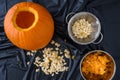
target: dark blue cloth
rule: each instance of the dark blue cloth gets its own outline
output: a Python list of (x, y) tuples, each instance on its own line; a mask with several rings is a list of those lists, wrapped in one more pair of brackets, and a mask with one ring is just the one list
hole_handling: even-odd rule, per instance
[[(82, 80), (80, 73), (79, 64), (82, 57), (89, 51), (95, 50), (98, 49), (104, 50), (108, 52), (112, 55), (115, 60), (117, 67), (116, 73), (113, 80), (119, 80), (120, 78), (120, 67), (119, 69), (120, 63), (120, 16), (120, 0), (0, 0), (0, 80)], [(4, 32), (4, 24), (3, 26), (4, 21), (4, 17), (7, 12), (13, 5), (23, 1), (28, 1), (35, 2), (42, 5), (47, 8), (52, 15), (55, 23), (55, 33), (53, 39), (59, 42), (63, 46), (60, 48), (66, 48), (70, 50), (72, 55), (75, 55), (75, 60), (68, 60), (69, 71), (61, 73), (58, 75), (53, 76), (55, 77), (47, 76), (41, 71), (38, 73), (35, 72), (35, 67), (33, 64), (35, 56), (39, 56), (40, 52), (37, 52), (33, 57), (29, 57), (29, 59), (26, 55), (26, 51), (18, 48), (11, 43), (6, 36)], [(87, 11), (92, 13), (96, 15), (100, 20), (102, 27), (102, 32), (104, 36), (104, 40), (98, 45), (90, 44), (91, 45), (82, 46), (75, 43), (69, 38), (67, 31), (67, 24), (65, 21), (65, 16), (71, 12), (75, 12), (75, 13), (80, 12), (82, 11)], [(30, 61), (31, 63), (28, 67), (27, 65), (27, 61)], [(67, 41), (65, 44), (64, 39), (68, 40)], [(50, 46), (50, 45), (51, 44), (47, 45)]]

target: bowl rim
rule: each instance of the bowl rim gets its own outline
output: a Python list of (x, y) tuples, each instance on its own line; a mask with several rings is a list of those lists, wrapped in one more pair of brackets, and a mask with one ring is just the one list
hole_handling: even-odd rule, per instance
[[(68, 29), (67, 27), (69, 37), (75, 42), (78, 44), (85, 45), (92, 43), (97, 40), (97, 39), (99, 36), (101, 32), (101, 24), (99, 19), (93, 14), (89, 12), (77, 12), (79, 13), (75, 13), (70, 19), (68, 23)], [(88, 14), (94, 17), (98, 23), (98, 29), (99, 27), (97, 34), (96, 32), (96, 37), (92, 40), (86, 43), (83, 43), (78, 41), (72, 36), (72, 32), (71, 29), (72, 25), (69, 25), (73, 22), (74, 18), (75, 18), (80, 15), (82, 14)]]
[(83, 79), (86, 80), (82, 73), (81, 68), (82, 63), (85, 58), (85, 57), (94, 52), (102, 52), (109, 56), (112, 60), (114, 64), (114, 70), (112, 75), (109, 80), (112, 80), (116, 72), (116, 63), (114, 59), (108, 52), (101, 50), (92, 50), (94, 51), (90, 51), (85, 54), (82, 58), (80, 62), (80, 73)]

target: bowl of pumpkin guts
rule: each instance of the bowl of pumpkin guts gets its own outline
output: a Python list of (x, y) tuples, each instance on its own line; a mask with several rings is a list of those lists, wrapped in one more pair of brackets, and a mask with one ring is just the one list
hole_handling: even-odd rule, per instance
[(95, 51), (91, 51), (86, 54), (85, 55), (82, 59), (80, 63), (80, 72), (84, 80), (112, 80), (112, 79), (114, 76), (116, 70), (116, 66), (115, 62), (113, 58), (110, 54), (105, 51), (99, 50), (93, 50)]

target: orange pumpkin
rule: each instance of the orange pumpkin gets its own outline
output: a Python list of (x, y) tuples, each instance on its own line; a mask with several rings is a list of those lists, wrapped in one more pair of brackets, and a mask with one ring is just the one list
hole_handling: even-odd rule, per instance
[(7, 36), (12, 43), (20, 48), (28, 50), (35, 50), (40, 49), (46, 46), (50, 41), (53, 35), (54, 31), (54, 23), (52, 17), (48, 11), (42, 6), (36, 3), (30, 2), (23, 2), (19, 3), (15, 5), (10, 9), (9, 10), (6, 15), (4, 21), (4, 29)]

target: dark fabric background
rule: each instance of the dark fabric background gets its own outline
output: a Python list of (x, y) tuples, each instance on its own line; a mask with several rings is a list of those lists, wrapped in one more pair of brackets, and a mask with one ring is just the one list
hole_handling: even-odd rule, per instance
[[(120, 0), (0, 0), (0, 80), (82, 80), (80, 73), (79, 66), (80, 61), (81, 59), (84, 55), (86, 53), (89, 51), (99, 49), (104, 50), (108, 52), (112, 55), (115, 60), (117, 67), (116, 73), (113, 80), (120, 80), (120, 67), (119, 69), (120, 63)], [(29, 59), (26, 55), (26, 51), (23, 50), (18, 48), (11, 43), (7, 38), (4, 32), (4, 28), (3, 24), (4, 20), (4, 17), (8, 10), (10, 8), (15, 4), (23, 1), (30, 1), (38, 3), (42, 5), (48, 9), (52, 15), (54, 19), (55, 25), (55, 34), (53, 38), (55, 40), (62, 44), (61, 49), (66, 48), (70, 50), (71, 51), (71, 55), (75, 55), (75, 60), (68, 60), (69, 71), (61, 73), (58, 75), (53, 76), (55, 77), (47, 76), (41, 71), (38, 73), (35, 72), (35, 67), (33, 64), (33, 63), (35, 56), (39, 56), (41, 52), (37, 52), (33, 57), (29, 57)], [(104, 38), (100, 45), (96, 45), (92, 44), (84, 46), (78, 45), (73, 42), (69, 37), (67, 33), (67, 24), (65, 21), (65, 16), (71, 12), (75, 12), (75, 13), (80, 12), (82, 11), (86, 11), (90, 12), (94, 14), (100, 19), (102, 27), (102, 32), (104, 36)], [(31, 63), (28, 67), (26, 63), (28, 61), (32, 62)], [(68, 40), (67, 41), (67, 43), (64, 42), (64, 39)], [(51, 44), (47, 45), (50, 46), (50, 45)]]

